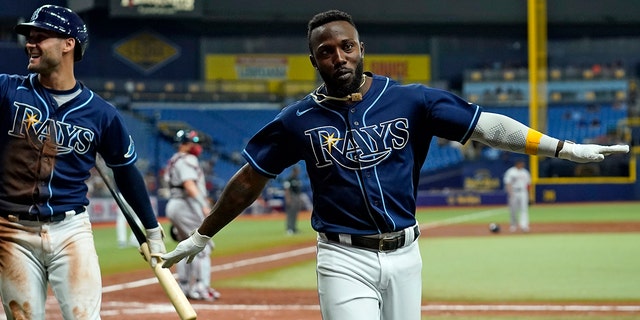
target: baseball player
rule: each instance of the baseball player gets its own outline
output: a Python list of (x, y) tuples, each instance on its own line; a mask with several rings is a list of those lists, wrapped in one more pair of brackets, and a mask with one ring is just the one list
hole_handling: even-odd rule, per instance
[(531, 183), (531, 176), (529, 172), (525, 167), (525, 161), (521, 159), (518, 159), (513, 166), (506, 171), (503, 178), (503, 182), (507, 193), (510, 216), (510, 231), (513, 232), (517, 231), (518, 227), (524, 232), (529, 232), (529, 216), (528, 212), (529, 200), (529, 187)]
[[(112, 170), (119, 189), (145, 226), (151, 253), (156, 257), (165, 252), (161, 228), (152, 209), (142, 175), (134, 165), (137, 156), (133, 141), (116, 109), (77, 80), (74, 75), (74, 62), (82, 59), (89, 41), (87, 26), (77, 14), (67, 8), (45, 4), (36, 10), (28, 22), (18, 24), (14, 31), (26, 37), (25, 51), (28, 58), (28, 76), (0, 74), (0, 227), (0, 296), (8, 319), (45, 319), (45, 303), (49, 284), (60, 306), (64, 319), (100, 319), (101, 291), (101, 275), (92, 233), (92, 227), (86, 209), (88, 203), (86, 182), (99, 152)], [(149, 262), (154, 266), (158, 260), (154, 258)]]
[(386, 319), (420, 320), (421, 314), (421, 278), (422, 262), (417, 240), (420, 232), (415, 216), (418, 179), (432, 138), (439, 137), (463, 143), (476, 140), (495, 148), (521, 153), (561, 158), (579, 162), (601, 161), (606, 154), (628, 152), (628, 146), (609, 146), (572, 144), (547, 136), (503, 115), (483, 112), (481, 107), (463, 100), (452, 93), (418, 84), (401, 85), (390, 78), (363, 71), (364, 45), (350, 15), (340, 11), (333, 10), (317, 14), (308, 23), (308, 40), (311, 65), (317, 69), (325, 83), (302, 99), (284, 108), (280, 114), (252, 137), (242, 153), (247, 162), (229, 181), (208, 217), (191, 237), (179, 243), (175, 250), (163, 255), (165, 268), (186, 257), (191, 259), (206, 246), (207, 242), (257, 197), (266, 183), (287, 168), (301, 160), (305, 161), (313, 194), (312, 227), (318, 232), (317, 251), (317, 282), (322, 318), (331, 320)]
[(286, 218), (286, 230), (288, 235), (292, 235), (298, 233), (299, 231), (297, 227), (297, 221), (299, 213), (302, 209), (303, 205), (302, 192), (302, 181), (299, 176), (300, 167), (296, 165), (292, 167), (290, 174), (283, 183), (284, 195), (284, 202)]
[[(177, 241), (187, 239), (209, 213), (211, 208), (207, 197), (205, 176), (198, 159), (202, 151), (199, 135), (195, 130), (179, 130), (176, 134), (177, 151), (170, 159), (165, 169), (164, 179), (170, 190), (170, 198), (166, 206), (166, 214), (172, 223)], [(213, 242), (209, 241), (205, 249), (195, 256), (192, 263), (187, 264), (185, 260), (177, 264), (178, 281), (184, 293), (189, 299), (211, 301), (220, 298), (220, 292), (210, 287), (211, 281), (211, 264), (210, 255), (213, 248)]]

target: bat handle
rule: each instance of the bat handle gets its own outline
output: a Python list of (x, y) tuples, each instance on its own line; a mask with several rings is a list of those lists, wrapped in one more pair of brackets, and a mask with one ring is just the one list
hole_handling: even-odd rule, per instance
[[(157, 258), (159, 260), (153, 269), (154, 272), (166, 294), (173, 305), (181, 320), (193, 320), (197, 318), (197, 314), (179, 286), (170, 270), (162, 267), (163, 260)], [(147, 243), (145, 242), (141, 245), (140, 249), (147, 261), (151, 261), (152, 257)]]

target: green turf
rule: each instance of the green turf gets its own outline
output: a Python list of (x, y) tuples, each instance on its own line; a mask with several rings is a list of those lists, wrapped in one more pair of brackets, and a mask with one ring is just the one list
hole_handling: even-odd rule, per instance
[[(530, 235), (523, 236), (440, 238), (425, 238), (420, 240), (423, 260), (423, 296), (426, 300), (467, 302), (474, 301), (557, 301), (584, 301), (640, 301), (640, 292), (637, 286), (640, 282), (640, 256), (636, 254), (640, 240), (640, 234), (587, 234), (565, 235)], [(262, 272), (240, 278), (216, 281), (216, 287), (289, 288), (316, 288), (315, 260), (300, 263), (288, 268)]]
[(568, 314), (556, 315), (537, 315), (539, 316), (505, 315), (479, 316), (475, 315), (471, 316), (448, 315), (440, 316), (434, 316), (430, 315), (421, 317), (425, 320), (637, 320), (639, 315), (599, 315), (596, 313), (591, 313), (589, 314), (567, 315)]
[(289, 267), (255, 273), (250, 276), (235, 278), (224, 280), (214, 280), (216, 288), (233, 287), (258, 288), (293, 289), (317, 289), (315, 269), (315, 258), (314, 260), (295, 264)]
[(298, 220), (298, 226), (301, 233), (290, 236), (285, 233), (285, 215), (281, 214), (281, 219), (238, 219), (234, 221), (218, 233), (214, 238), (216, 245), (214, 256), (223, 256), (234, 255), (245, 252), (258, 251), (279, 246), (308, 242), (312, 241), (316, 238), (316, 234), (312, 229), (308, 220)]
[[(302, 220), (298, 222), (300, 233), (290, 236), (285, 234), (284, 213), (281, 219), (237, 219), (215, 236), (214, 240), (216, 247), (213, 254), (214, 258), (262, 250), (279, 246), (301, 243), (312, 243), (317, 235), (312, 229), (308, 220)], [(142, 270), (148, 268), (135, 247), (118, 248), (114, 227), (105, 227), (98, 224), (93, 230), (103, 275), (108, 275), (135, 270)], [(178, 243), (167, 237), (165, 241), (167, 250), (173, 250)], [(166, 234), (168, 235), (169, 223), (162, 223)]]
[[(424, 298), (431, 301), (450, 300), (465, 303), (481, 303), (485, 301), (521, 301), (558, 303), (616, 301), (636, 305), (640, 304), (640, 272), (640, 235), (632, 233), (562, 234), (534, 234), (514, 235), (503, 234), (493, 237), (421, 238), (421, 249), (424, 263), (423, 276)], [(307, 221), (300, 221), (301, 234), (287, 237), (284, 232), (284, 214), (280, 220), (237, 219), (215, 236), (216, 247), (212, 258), (219, 257), (297, 243), (307, 243), (312, 246), (316, 235)], [(640, 202), (634, 203), (593, 203), (564, 205), (535, 205), (530, 208), (532, 223), (559, 222), (575, 222), (640, 221)], [(315, 258), (285, 268), (259, 272), (252, 275), (223, 280), (212, 279), (216, 288), (235, 287), (312, 289), (316, 287)], [(508, 214), (505, 206), (492, 207), (426, 208), (419, 210), (417, 216), (420, 223), (435, 228), (438, 224), (508, 222)], [(94, 228), (96, 244), (104, 275), (148, 268), (134, 248), (118, 249), (113, 228)], [(509, 319), (530, 320), (629, 320), (638, 318), (637, 314), (604, 315), (591, 312), (554, 315), (494, 315), (483, 317), (480, 312), (469, 316), (451, 314), (425, 317), (430, 320), (505, 320)], [(170, 251), (177, 243), (167, 238), (166, 243)]]
[[(551, 205), (547, 204), (535, 205), (529, 206), (531, 223), (570, 222), (640, 221), (640, 202), (615, 202), (613, 203), (588, 203)], [(485, 207), (424, 208), (418, 211), (417, 215), (418, 219), (421, 223), (429, 223), (446, 221), (459, 217), (464, 217), (469, 220), (455, 221), (457, 223), (481, 223), (497, 221), (498, 222), (507, 222), (509, 219), (507, 208), (503, 206), (489, 206)]]
[(421, 249), (424, 263), (423, 270), (423, 295), (427, 300), (470, 301), (610, 301), (630, 300), (640, 301), (640, 272), (640, 255), (635, 254), (640, 247), (640, 234), (565, 234), (487, 237), (435, 238), (421, 240)]
[[(237, 219), (220, 232), (215, 238), (216, 248), (212, 257), (225, 256), (259, 250), (289, 244), (311, 242), (315, 239), (315, 233), (312, 229), (308, 220), (299, 221), (300, 234), (292, 236), (284, 236), (284, 214), (282, 220), (274, 219), (270, 220), (256, 219)], [(531, 207), (531, 223), (550, 222), (565, 222), (578, 221), (587, 222), (610, 221), (640, 221), (640, 203), (636, 202), (614, 203), (592, 203), (563, 205), (535, 205)], [(114, 228), (95, 227), (94, 231), (96, 244), (104, 274), (111, 274), (136, 269), (140, 270), (146, 267), (140, 260), (136, 248), (118, 249)], [(418, 211), (417, 216), (420, 223), (427, 225), (444, 221), (450, 223), (473, 223), (504, 222), (508, 221), (508, 213), (504, 206), (492, 207), (424, 208)], [(167, 238), (166, 243), (167, 249), (172, 250), (177, 243)], [(165, 230), (169, 227), (165, 224)], [(466, 219), (457, 220), (462, 217)]]

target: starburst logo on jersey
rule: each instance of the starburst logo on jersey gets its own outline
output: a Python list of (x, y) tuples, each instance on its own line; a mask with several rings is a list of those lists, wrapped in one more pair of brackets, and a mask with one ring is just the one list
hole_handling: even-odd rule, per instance
[(316, 159), (317, 168), (325, 167), (337, 163), (346, 168), (354, 170), (373, 167), (388, 157), (394, 149), (396, 150), (404, 148), (409, 141), (408, 121), (405, 117), (346, 131), (343, 138), (341, 133), (336, 127), (330, 126), (317, 127), (304, 132), (309, 139)]
[(332, 133), (332, 134), (321, 137), (325, 140), (324, 144), (326, 147), (329, 153), (331, 153), (331, 150), (334, 145), (342, 139), (334, 137), (335, 133)]
[(27, 129), (30, 129), (31, 127), (39, 122), (38, 118), (36, 114), (32, 114), (27, 116), (27, 120), (26, 118), (25, 120), (27, 127)]
[(43, 119), (42, 111), (29, 105), (16, 102), (14, 105), (16, 112), (13, 121), (13, 125), (8, 134), (15, 137), (29, 139), (33, 146), (39, 150), (45, 141), (53, 141), (58, 154), (66, 154), (74, 151), (81, 154), (87, 152), (94, 138), (94, 134), (91, 130), (52, 119)]

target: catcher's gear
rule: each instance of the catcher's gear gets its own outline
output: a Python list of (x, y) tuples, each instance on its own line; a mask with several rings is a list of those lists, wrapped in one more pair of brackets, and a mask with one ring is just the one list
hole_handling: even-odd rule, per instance
[(174, 138), (175, 142), (182, 143), (192, 142), (195, 143), (199, 143), (201, 139), (200, 138), (198, 132), (194, 130), (178, 130)]
[(559, 158), (568, 160), (579, 163), (596, 162), (602, 161), (607, 156), (612, 154), (627, 153), (629, 152), (629, 145), (620, 145), (606, 146), (591, 144), (578, 144), (568, 141), (564, 141), (564, 145), (558, 154)]
[(164, 232), (161, 226), (151, 229), (146, 229), (146, 233), (147, 243), (149, 248), (150, 256), (151, 258), (149, 262), (152, 268), (155, 268), (158, 259), (157, 258), (166, 253), (165, 245), (163, 240), (164, 236)]
[(211, 237), (205, 235), (201, 235), (196, 229), (195, 232), (188, 238), (180, 242), (174, 250), (170, 252), (165, 254), (160, 257), (164, 260), (163, 267), (165, 268), (169, 268), (178, 262), (188, 256), (187, 263), (189, 263), (194, 259), (196, 255), (204, 249), (210, 241)]
[(177, 242), (179, 242), (180, 241), (178, 237), (178, 230), (176, 226), (175, 225), (171, 225), (170, 228), (170, 235), (171, 239)]
[(43, 5), (36, 10), (32, 15), (29, 22), (22, 23), (18, 24), (15, 28), (16, 33), (26, 36), (28, 36), (31, 28), (38, 28), (56, 32), (60, 34), (66, 35), (76, 40), (76, 44), (74, 54), (74, 60), (77, 61), (81, 60), (88, 45), (89, 41), (89, 36), (87, 27), (83, 20), (73, 11), (64, 7), (53, 5)]
[(199, 157), (203, 149), (201, 145), (200, 146), (201, 139), (197, 131), (193, 130), (179, 130), (174, 138), (175, 142), (182, 144), (189, 143), (193, 143), (188, 151), (188, 153), (195, 155), (197, 157)]

